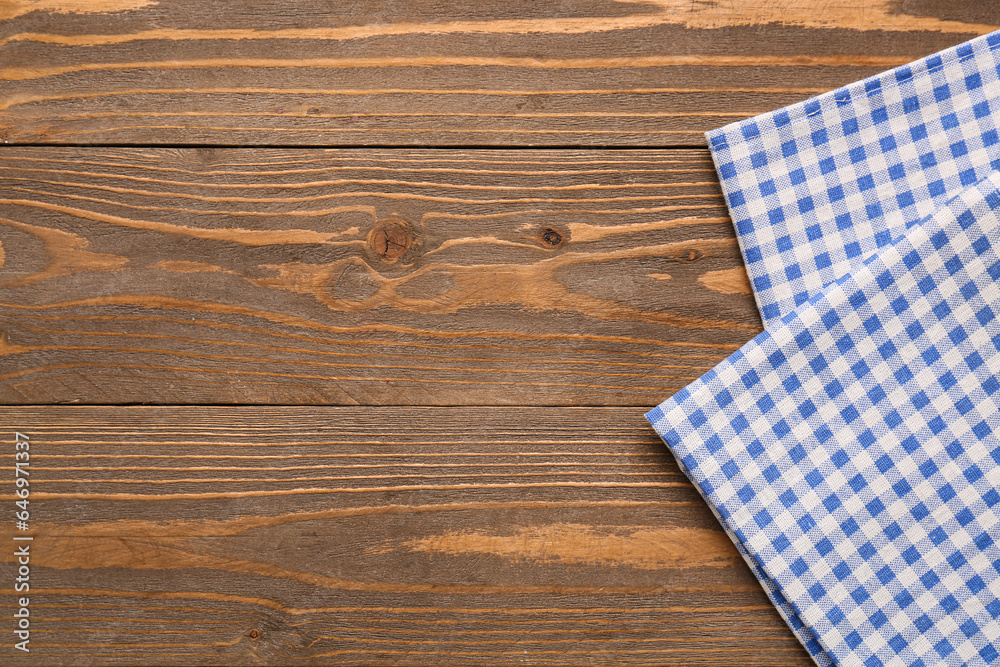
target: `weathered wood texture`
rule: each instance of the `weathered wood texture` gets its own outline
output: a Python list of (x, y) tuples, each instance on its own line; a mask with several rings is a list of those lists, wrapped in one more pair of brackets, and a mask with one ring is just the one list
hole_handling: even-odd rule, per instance
[[(187, 0), (0, 0), (0, 144), (128, 144), (133, 148), (3, 147), (0, 151), (0, 404), (0, 446), (0, 497), (11, 513), (0, 525), (0, 542), (13, 544), (13, 431), (31, 436), (32, 654), (13, 651), (13, 623), (0, 627), (2, 664), (574, 664), (811, 665), (712, 516), (640, 414), (703, 373), (761, 329), (702, 132), (806, 98), (1000, 27), (996, 2), (913, 0), (691, 2), (684, 0), (297, 3)], [(0, 550), (3, 616), (13, 621), (13, 549)], [(53, 403), (266, 404), (249, 407), (32, 406)], [(335, 151), (277, 146), (391, 146)]]
[[(0, 462), (11, 478), (14, 430), (30, 437), (30, 509), (31, 565), (32, 654), (27, 658), (0, 642), (3, 664), (591, 664), (803, 665), (811, 664), (703, 503), (635, 408), (201, 408), (56, 406), (18, 409), (3, 416)], [(0, 522), (0, 542), (11, 544), (12, 520)], [(3, 481), (3, 503), (13, 506), (12, 482)], [(12, 612), (12, 592), (4, 583), (4, 617)], [(4, 573), (12, 572), (12, 549), (3, 548)]]
[(760, 330), (760, 324), (708, 153), (698, 150), (283, 150), (6, 148), (0, 158), (0, 403), (161, 403), (654, 405), (699, 376)]
[(0, 142), (374, 145), (471, 145), (654, 146), (703, 145), (703, 131), (823, 92), (1000, 27), (996, 2), (929, 0), (857, 0), (827, 4), (813, 0), (706, 2), (679, 0), (559, 1), (513, 0), (467, 3), (428, 0), (404, 2), (205, 2), (201, 0), (9, 0), (0, 6)]

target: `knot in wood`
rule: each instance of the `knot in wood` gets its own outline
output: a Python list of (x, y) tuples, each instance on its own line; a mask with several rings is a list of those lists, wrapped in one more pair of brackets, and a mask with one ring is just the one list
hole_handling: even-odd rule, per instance
[(255, 640), (259, 638), (261, 634), (259, 630), (257, 629), (251, 629), (247, 634), (248, 638), (252, 640)]
[(394, 263), (408, 251), (413, 243), (413, 236), (408, 226), (403, 221), (387, 220), (377, 224), (368, 235), (367, 241), (371, 249), (379, 258), (388, 263)]
[(562, 243), (563, 239), (560, 233), (553, 229), (550, 228), (545, 230), (542, 237), (544, 242), (552, 246), (556, 246)]

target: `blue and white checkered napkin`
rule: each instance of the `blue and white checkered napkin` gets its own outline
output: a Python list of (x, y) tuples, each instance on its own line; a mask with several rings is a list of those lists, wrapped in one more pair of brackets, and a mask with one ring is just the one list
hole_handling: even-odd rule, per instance
[(926, 216), (961, 190), (1000, 168), (1000, 32), (993, 33), (904, 66), (800, 103), (709, 132), (707, 136), (766, 328), (890, 241), (905, 224)]
[(819, 665), (979, 665), (1000, 663), (1000, 308), (1000, 50), (1000, 33), (993, 33), (917, 62), (794, 106), (709, 133), (709, 140), (767, 330), (717, 367), (647, 415), (743, 553), (782, 614)]

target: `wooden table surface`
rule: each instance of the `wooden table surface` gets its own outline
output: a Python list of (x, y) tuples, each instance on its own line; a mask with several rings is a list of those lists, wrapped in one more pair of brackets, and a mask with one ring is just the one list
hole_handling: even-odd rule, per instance
[[(907, 0), (693, 2), (670, 0), (431, 2), (206, 2), (202, 0), (0, 0), (0, 457), (2, 466), (0, 663), (15, 665), (594, 664), (806, 665), (811, 663), (701, 499), (641, 415), (727, 356), (762, 329), (702, 132), (849, 83), (1000, 27), (998, 2)], [(15, 507), (15, 432), (30, 441), (30, 506)], [(15, 593), (18, 545), (30, 544), (30, 593)], [(16, 613), (29, 595), (29, 654), (15, 648)], [(14, 518), (28, 507), (27, 531)]]

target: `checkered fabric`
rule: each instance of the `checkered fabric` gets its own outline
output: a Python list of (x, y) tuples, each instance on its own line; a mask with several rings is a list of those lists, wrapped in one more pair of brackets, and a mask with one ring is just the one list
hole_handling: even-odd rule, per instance
[(998, 32), (790, 107), (707, 133), (766, 331), (709, 373), (647, 414), (761, 581), (776, 606), (819, 665), (1000, 665), (1000, 380), (1000, 36)]
[(726, 126), (707, 135), (765, 326), (770, 326), (885, 245), (908, 222), (924, 217), (958, 192), (1000, 167), (1000, 35), (997, 31), (907, 65), (780, 110)]
[(646, 415), (754, 566), (783, 613), (819, 664), (878, 665), (990, 665), (1000, 660), (1000, 494), (996, 488), (1000, 475), (1000, 245), (1000, 171), (970, 187), (774, 325), (713, 370)]

